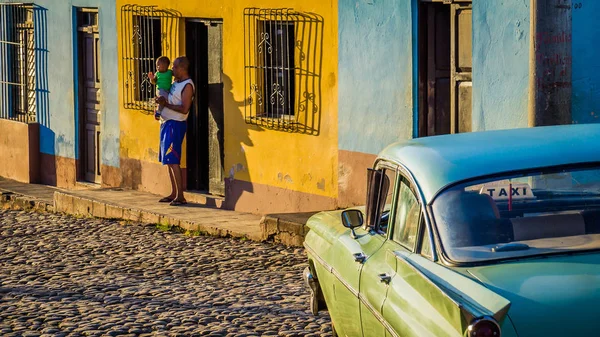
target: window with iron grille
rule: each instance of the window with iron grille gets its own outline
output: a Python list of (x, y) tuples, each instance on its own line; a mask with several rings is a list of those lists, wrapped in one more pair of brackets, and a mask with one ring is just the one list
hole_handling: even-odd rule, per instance
[(272, 9), (246, 8), (244, 12), (245, 64), (245, 123), (271, 128), (297, 132), (318, 133), (320, 114), (320, 76), (323, 18), (313, 13), (303, 13), (288, 9)]
[(177, 34), (179, 28), (178, 13), (174, 11), (165, 9), (159, 9), (155, 6), (124, 5), (121, 9), (122, 60), (124, 79), (123, 92), (124, 108), (135, 109), (149, 112), (154, 110), (155, 106), (154, 102), (156, 87), (150, 81), (147, 75), (151, 72), (156, 72), (156, 60), (161, 56), (168, 56), (172, 63), (177, 49)]
[(28, 123), (36, 121), (36, 58), (34, 20), (34, 9), (32, 4), (0, 4), (0, 118), (15, 120)]

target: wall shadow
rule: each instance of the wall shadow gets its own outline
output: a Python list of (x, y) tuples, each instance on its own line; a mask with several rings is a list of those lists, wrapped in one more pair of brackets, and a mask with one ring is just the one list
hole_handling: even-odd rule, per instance
[[(322, 108), (322, 71), (324, 20), (321, 15), (308, 12), (298, 12), (291, 9), (274, 9), (244, 8), (245, 42), (245, 99), (247, 103), (244, 110), (245, 123), (270, 129), (318, 136), (321, 128)], [(283, 83), (271, 83), (270, 74), (275, 69), (286, 69), (287, 62), (293, 62), (293, 97), (286, 97)], [(272, 111), (278, 111), (277, 104), (285, 104), (286, 99), (292, 99), (293, 113), (273, 114)], [(286, 32), (284, 37), (270, 36), (266, 23)], [(282, 58), (281, 64), (273, 63), (272, 59)], [(288, 33), (293, 28), (293, 40), (290, 40)]]
[(35, 94), (37, 113), (37, 120), (40, 125), (45, 127), (50, 128), (49, 84), (48, 71), (48, 58), (49, 54), (48, 45), (48, 36), (47, 9), (38, 5), (33, 5), (34, 36), (35, 70)]
[[(239, 130), (235, 134), (227, 135), (223, 135), (231, 139), (235, 139), (235, 143), (239, 143), (233, 166), (225, 170), (225, 209), (234, 209), (241, 197), (245, 193), (253, 193), (254, 191), (252, 183), (235, 178), (236, 174), (240, 173), (245, 173), (250, 174), (250, 170), (244, 149), (255, 145), (250, 137), (249, 132), (251, 130), (261, 132), (265, 130), (261, 127), (256, 125), (246, 125), (244, 118), (244, 108), (246, 105), (246, 101), (237, 101), (234, 96), (233, 91), (233, 83), (229, 75), (223, 74), (223, 95), (224, 107), (229, 108), (223, 112), (226, 117), (226, 124), (229, 130)], [(228, 152), (233, 152), (236, 150), (229, 148)]]
[(38, 5), (33, 5), (34, 41), (35, 73), (35, 90), (36, 112), (36, 118), (39, 125), (39, 149), (38, 156), (39, 174), (38, 178), (39, 182), (47, 185), (56, 186), (58, 182), (57, 176), (56, 159), (56, 148), (55, 144), (56, 138), (55, 132), (51, 128), (49, 96), (50, 96), (48, 68), (49, 49), (48, 42), (48, 24), (47, 15), (48, 9)]

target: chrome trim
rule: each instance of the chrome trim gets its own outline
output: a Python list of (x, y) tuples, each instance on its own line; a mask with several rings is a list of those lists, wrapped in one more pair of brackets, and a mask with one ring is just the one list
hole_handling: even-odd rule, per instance
[(387, 284), (389, 284), (391, 280), (392, 277), (389, 274), (385, 273), (380, 273), (382, 274), (378, 274), (379, 279), (380, 277), (380, 282)]
[[(395, 331), (391, 325), (387, 322), (375, 308), (369, 303), (366, 300), (363, 296), (359, 296), (360, 301), (373, 315), (384, 327), (393, 337), (400, 337)], [(362, 327), (362, 322), (361, 325)]]
[(484, 317), (477, 318), (470, 323), (472, 324), (470, 324), (465, 332), (467, 337), (471, 337), (470, 333), (476, 324), (482, 321), (489, 321), (491, 322), (498, 328), (499, 334), (497, 337), (501, 337), (502, 335), (502, 330), (499, 324), (493, 317), (489, 316), (482, 316)]
[(361, 253), (354, 253), (353, 256), (355, 260), (355, 262), (364, 263), (367, 257), (364, 253), (360, 252)]

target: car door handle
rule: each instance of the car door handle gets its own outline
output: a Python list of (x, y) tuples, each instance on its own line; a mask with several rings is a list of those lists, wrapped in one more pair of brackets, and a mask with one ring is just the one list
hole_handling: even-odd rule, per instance
[(383, 273), (378, 275), (380, 279), (380, 282), (387, 284), (389, 284), (391, 280), (391, 276), (386, 273)]
[(355, 261), (356, 262), (363, 263), (366, 259), (366, 254), (365, 256), (362, 252), (360, 253), (355, 253), (353, 254)]

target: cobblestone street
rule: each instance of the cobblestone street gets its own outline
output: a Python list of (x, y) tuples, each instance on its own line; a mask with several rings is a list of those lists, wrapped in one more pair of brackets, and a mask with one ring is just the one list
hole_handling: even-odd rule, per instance
[(233, 336), (331, 336), (329, 317), (325, 312), (314, 318), (307, 309), (308, 293), (302, 280), (302, 271), (306, 265), (306, 257), (302, 249), (238, 240), (186, 235), (179, 233), (163, 231), (152, 226), (124, 225), (114, 221), (75, 218), (56, 214), (45, 214), (0, 210), (0, 336)]

